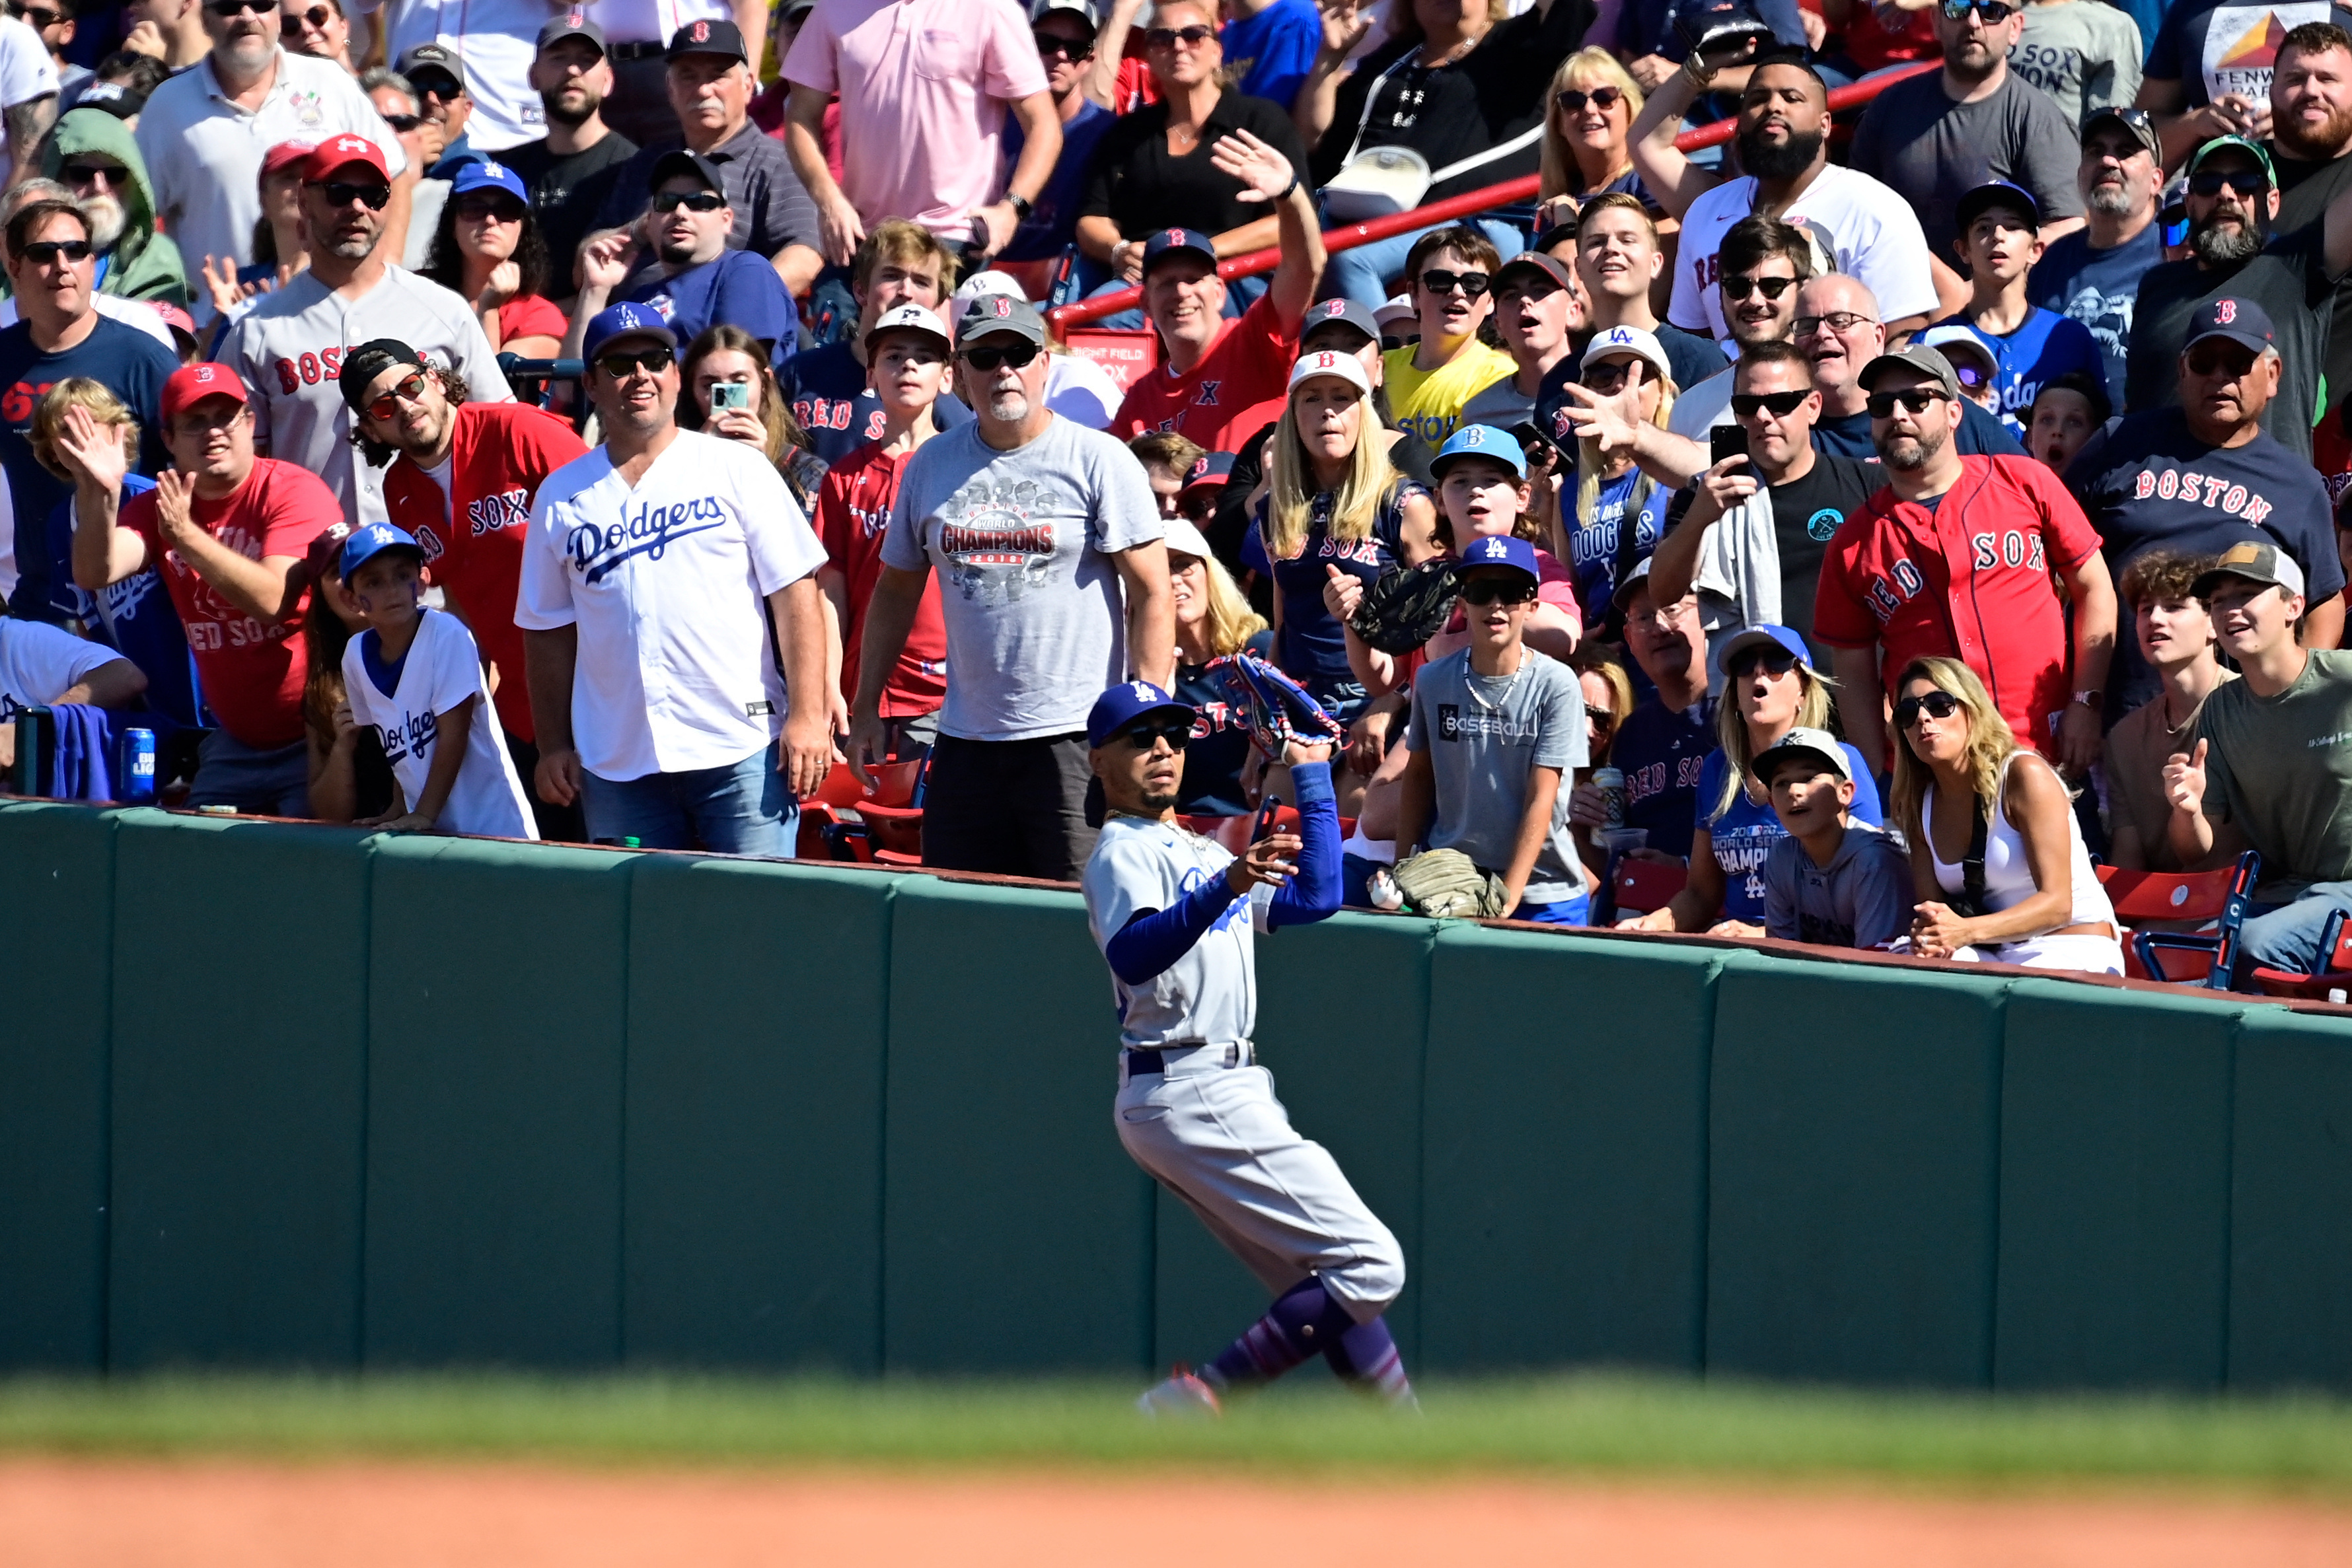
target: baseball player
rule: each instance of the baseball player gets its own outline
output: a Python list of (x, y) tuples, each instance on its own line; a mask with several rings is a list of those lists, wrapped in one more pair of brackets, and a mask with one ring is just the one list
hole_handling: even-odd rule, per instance
[(1145, 1414), (1219, 1413), (1225, 1392), (1266, 1383), (1320, 1353), (1342, 1378), (1405, 1406), (1412, 1390), (1382, 1314), (1403, 1287), (1404, 1264), (1397, 1240), (1359, 1197), (1328, 1150), (1295, 1133), (1251, 1042), (1255, 997), (1253, 931), (1326, 919), (1340, 904), (1340, 852), (1328, 745), (1286, 745), (1303, 832), (1271, 834), (1240, 858), (1178, 825), (1174, 810), (1196, 711), (1145, 681), (1112, 685), (1094, 705), (1087, 726), (1093, 775), (1088, 813), (1105, 819), (1082, 883), (1091, 928), (1113, 972), (1122, 1048), (1115, 1128), (1132, 1158), (1184, 1202), (1277, 1299), (1266, 1314), (1197, 1374), (1181, 1365), (1138, 1401)]

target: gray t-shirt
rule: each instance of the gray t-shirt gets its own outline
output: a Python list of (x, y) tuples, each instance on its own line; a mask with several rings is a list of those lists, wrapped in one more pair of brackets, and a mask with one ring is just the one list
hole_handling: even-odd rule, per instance
[(1915, 897), (1909, 858), (1888, 834), (1864, 822), (1851, 821), (1842, 844), (1827, 867), (1817, 865), (1798, 840), (1788, 836), (1776, 842), (1764, 861), (1765, 923), (1768, 936), (1828, 946), (1873, 948), (1909, 931)]
[(1163, 528), (1146, 474), (1118, 440), (1057, 415), (1037, 439), (1012, 452), (1000, 452), (982, 442), (977, 422), (944, 433), (925, 444), (905, 468), (881, 552), (884, 564), (905, 570), (937, 570), (948, 648), (948, 683), (940, 732), (961, 738), (996, 741), (1028, 739), (1084, 730), (1091, 706), (1105, 688), (1127, 677), (1124, 598), (1113, 554), (1162, 538)]
[[(1521, 668), (1511, 676), (1487, 677), (1472, 673), (1466, 648), (1425, 665), (1414, 681), (1409, 746), (1430, 756), (1434, 776), (1434, 821), (1428, 835), (1429, 848), (1458, 850), (1484, 870), (1498, 874), (1508, 866), (1517, 838), (1531, 768), (1559, 768), (1566, 776), (1588, 761), (1584, 706), (1578, 678), (1566, 665), (1531, 649), (1523, 651)], [(1569, 784), (1565, 776), (1557, 795), (1549, 836), (1537, 858), (1523, 896), (1530, 904), (1570, 900), (1586, 889), (1584, 872), (1568, 831)]]
[(1906, 80), (1886, 90), (1867, 109), (1852, 142), (1851, 167), (1883, 181), (1910, 203), (1917, 213), (1931, 255), (1954, 266), (1955, 208), (1960, 195), (1995, 178), (2015, 183), (2033, 193), (2046, 223), (2082, 215), (2084, 210), (2075, 182), (2080, 154), (2079, 136), (2053, 99), (2011, 72), (1991, 95), (1972, 103), (1957, 103), (1946, 94), (1940, 70)]
[(2065, 0), (2060, 4), (2028, 4), (2023, 10), (2023, 35), (2007, 57), (2009, 70), (2048, 94), (2058, 106), (2068, 124), (2079, 127), (2089, 111), (2132, 104), (2140, 87), (2144, 52), (2137, 23), (2122, 10), (2098, 0)]
[(1516, 374), (1506, 376), (1477, 393), (1464, 405), (1458, 417), (1456, 429), (1474, 423), (1482, 423), (1507, 432), (1519, 423), (1532, 420), (1536, 399), (1532, 394), (1523, 394), (1515, 390)]

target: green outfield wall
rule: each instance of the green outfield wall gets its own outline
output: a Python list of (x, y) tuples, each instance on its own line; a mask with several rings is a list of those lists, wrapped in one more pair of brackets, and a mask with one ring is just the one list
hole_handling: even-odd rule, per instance
[[(694, 1367), (959, 1374), (1129, 1371), (1208, 1355), (1264, 1306), (1259, 1288), (1125, 1159), (1110, 1121), (1116, 1071), (1109, 985), (1071, 892), (866, 870), (535, 846), (26, 802), (0, 805), (0, 915), (14, 974), (0, 1036), (0, 1368)], [(2352, 1386), (2352, 1020), (2259, 1002), (1899, 963), (1822, 963), (1768, 950), (1349, 915), (1260, 944), (1260, 1048), (1299, 1127), (1329, 1146), (1407, 1248), (1412, 1281), (1391, 1320), (1416, 1368), (1454, 1372), (1611, 1364), (1777, 1378), (1996, 1388)]]

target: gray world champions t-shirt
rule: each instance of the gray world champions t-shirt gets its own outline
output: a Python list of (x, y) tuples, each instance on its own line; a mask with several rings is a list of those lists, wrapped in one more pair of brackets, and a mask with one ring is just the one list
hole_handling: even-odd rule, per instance
[(1162, 538), (1163, 527), (1144, 470), (1117, 439), (1056, 416), (1039, 438), (1012, 452), (999, 452), (982, 440), (977, 422), (942, 434), (921, 447), (905, 469), (880, 554), (885, 565), (912, 571), (929, 563), (939, 574), (949, 664), (940, 732), (961, 738), (992, 741), (1030, 739), (1083, 730), (1092, 704), (1107, 686), (1127, 678), (1124, 597), (1113, 554)]
[[(1409, 745), (1432, 757), (1436, 812), (1428, 835), (1429, 847), (1458, 850), (1484, 870), (1499, 875), (1507, 866), (1517, 842), (1530, 769), (1538, 766), (1560, 768), (1565, 776), (1588, 761), (1583, 699), (1577, 677), (1566, 665), (1529, 648), (1516, 676), (1486, 677), (1472, 672), (1466, 648), (1429, 664), (1415, 676)], [(1557, 797), (1549, 834), (1535, 862), (1523, 896), (1528, 903), (1552, 903), (1574, 897), (1585, 889), (1584, 871), (1568, 831), (1570, 780), (1564, 777)]]

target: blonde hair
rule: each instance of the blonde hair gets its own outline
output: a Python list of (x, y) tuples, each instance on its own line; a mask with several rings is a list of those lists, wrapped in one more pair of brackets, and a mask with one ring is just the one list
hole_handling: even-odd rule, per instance
[(1213, 556), (1200, 558), (1206, 584), (1207, 642), (1213, 654), (1223, 657), (1241, 651), (1252, 638), (1266, 629), (1268, 622), (1255, 612), (1222, 562)]
[[(1597, 505), (1603, 456), (1595, 439), (1580, 435), (1578, 442), (1576, 517), (1580, 523), (1591, 519)], [(1662, 431), (1666, 429), (1678, 390), (1670, 375), (1659, 371), (1646, 359), (1637, 361), (1643, 367), (1646, 378), (1654, 375), (1660, 391), (1658, 405), (1650, 423)]]
[[(1905, 688), (1916, 680), (1926, 679), (1958, 700), (1968, 717), (1968, 740), (1964, 759), (1980, 812), (1989, 812), (1998, 796), (2005, 760), (2021, 747), (1974, 672), (1961, 661), (1941, 656), (1926, 656), (1911, 660), (1886, 690), (1899, 703)], [(1896, 732), (1891, 794), (1895, 816), (1912, 843), (1922, 844), (1924, 800), (1934, 775), (1928, 765), (1916, 755), (1907, 727)]]
[(87, 409), (95, 422), (101, 426), (137, 426), (136, 417), (113, 392), (98, 380), (79, 376), (64, 378), (41, 394), (35, 406), (27, 441), (39, 465), (53, 476), (70, 483), (74, 476), (60, 462), (55, 447), (69, 410), (78, 406)]
[(1597, 47), (1588, 47), (1567, 57), (1556, 69), (1543, 99), (1544, 120), (1540, 151), (1538, 200), (1576, 193), (1582, 184), (1580, 170), (1558, 127), (1556, 95), (1580, 78), (1601, 78), (1601, 84), (1617, 87), (1624, 95), (1628, 108), (1628, 128), (1641, 115), (1645, 99), (1642, 88), (1612, 54)]
[[(1633, 685), (1622, 657), (1595, 637), (1579, 641), (1569, 661), (1570, 667), (1580, 675), (1590, 673), (1604, 682), (1612, 693), (1613, 723), (1622, 724), (1635, 704)], [(1591, 766), (1601, 766), (1606, 758), (1591, 758)], [(1614, 729), (1609, 737), (1613, 749)]]
[[(1740, 714), (1737, 690), (1728, 690), (1717, 706), (1717, 725), (1718, 742), (1727, 762), (1724, 788), (1704, 819), (1710, 827), (1730, 809), (1746, 785), (1756, 756), (1746, 718)], [(1803, 687), (1790, 728), (1827, 729), (1830, 724), (1834, 680), (1814, 670), (1809, 661), (1796, 665)], [(1731, 673), (1725, 671), (1727, 683)]]
[[(1316, 493), (1314, 471), (1297, 426), (1295, 388), (1281, 415), (1276, 434), (1265, 542), (1270, 558), (1286, 560), (1304, 547)], [(1370, 395), (1359, 396), (1360, 429), (1350, 462), (1335, 492), (1328, 535), (1335, 540), (1352, 541), (1370, 538), (1378, 511), (1399, 476), (1389, 459)]]

